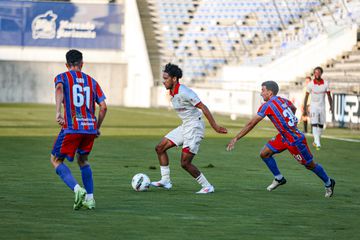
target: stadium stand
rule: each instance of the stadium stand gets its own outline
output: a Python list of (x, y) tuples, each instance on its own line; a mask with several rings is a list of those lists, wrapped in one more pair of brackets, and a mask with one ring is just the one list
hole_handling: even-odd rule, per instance
[[(321, 33), (332, 31), (346, 25), (359, 24), (360, 2), (355, 0), (327, 0), (323, 1), (313, 0), (302, 1), (292, 0), (275, 1), (269, 0), (239, 1), (225, 0), (147, 0), (147, 4), (142, 1), (138, 1), (139, 9), (148, 9), (148, 18), (144, 18), (144, 10), (140, 11), (143, 22), (151, 23), (155, 34), (153, 38), (149, 37), (145, 40), (156, 39), (151, 43), (156, 47), (156, 51), (149, 52), (150, 58), (153, 68), (154, 79), (160, 79), (160, 66), (170, 61), (180, 64), (186, 73), (183, 80), (185, 82), (195, 84), (200, 82), (215, 83), (222, 80), (218, 77), (218, 70), (223, 66), (229, 64), (237, 64), (263, 66), (305, 44)], [(329, 69), (328, 76), (332, 74), (336, 70)]]
[(324, 78), (325, 78), (332, 83), (332, 88), (334, 92), (349, 93), (353, 93), (360, 94), (360, 41), (354, 48), (353, 51), (345, 53), (337, 59), (332, 61), (326, 65), (326, 67), (324, 70)]

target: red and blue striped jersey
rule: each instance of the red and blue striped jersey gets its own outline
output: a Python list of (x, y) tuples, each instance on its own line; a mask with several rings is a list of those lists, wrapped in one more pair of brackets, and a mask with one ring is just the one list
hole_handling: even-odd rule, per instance
[(63, 83), (63, 88), (64, 98), (63, 102), (64, 108), (64, 115), (65, 123), (63, 127), (65, 133), (74, 133), (97, 134), (97, 126), (95, 114), (95, 102), (99, 104), (106, 98), (99, 84), (92, 78), (88, 75), (80, 71), (75, 71), (71, 70), (57, 75), (54, 80), (55, 86), (59, 83)]
[(304, 136), (302, 132), (297, 129), (298, 120), (291, 109), (291, 108), (295, 108), (291, 102), (287, 99), (276, 96), (274, 96), (265, 103), (261, 105), (257, 113), (259, 116), (263, 117), (267, 116), (272, 122), (282, 136), (289, 144), (293, 144), (303, 140)]

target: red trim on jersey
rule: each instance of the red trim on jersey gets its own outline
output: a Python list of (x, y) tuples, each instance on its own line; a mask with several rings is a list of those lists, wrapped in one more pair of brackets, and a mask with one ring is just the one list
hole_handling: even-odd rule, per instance
[(319, 80), (319, 81), (315, 79), (313, 81), (314, 85), (319, 85), (319, 86), (324, 84), (324, 80), (322, 79)]
[(103, 95), (100, 87), (98, 83), (97, 82), (96, 87), (97, 98), (101, 98)]
[(200, 102), (202, 101), (198, 102), (195, 106), (196, 107), (203, 102)]
[[(93, 85), (92, 78), (90, 76), (86, 75), (87, 77), (88, 84), (90, 88), (90, 100), (93, 100), (94, 99), (93, 94)], [(89, 110), (92, 111), (90, 110), (94, 109), (94, 112), (91, 112), (91, 117), (94, 118), (95, 111), (95, 107), (96, 105), (93, 106), (94, 102), (92, 101), (90, 101), (90, 105)]]
[(74, 81), (72, 75), (71, 76), (70, 72), (66, 72), (67, 77), (69, 81), (69, 86), (70, 98), (71, 114), (72, 115), (68, 117), (70, 118), (71, 116), (71, 119), (73, 123), (73, 129), (75, 130), (79, 129), (78, 126), (78, 124), (76, 120), (76, 110), (75, 106), (73, 102), (73, 97), (72, 86), (74, 85)]
[(174, 95), (178, 94), (180, 85), (178, 82), (175, 86), (173, 93), (170, 89), (170, 95), (172, 96), (176, 96)]
[[(86, 107), (86, 93), (84, 91), (84, 83), (80, 83), (81, 87), (82, 85), (83, 91), (81, 94), (83, 94), (84, 99), (84, 103), (80, 108), (82, 116), (82, 117), (87, 119), (88, 117), (87, 118)], [(76, 70), (76, 74), (77, 78), (83, 78), (81, 74), (81, 72), (77, 71)], [(83, 124), (83, 129), (86, 130), (90, 129), (89, 128), (89, 126), (85, 124), (84, 126)], [(85, 121), (84, 123), (86, 123)]]

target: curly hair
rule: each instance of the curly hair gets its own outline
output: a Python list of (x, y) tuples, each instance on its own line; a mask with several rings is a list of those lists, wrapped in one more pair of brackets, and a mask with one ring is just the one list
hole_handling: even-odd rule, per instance
[(170, 77), (175, 77), (179, 80), (181, 77), (182, 79), (182, 72), (181, 68), (177, 67), (179, 66), (171, 63), (169, 63), (165, 65), (163, 72), (168, 73)]
[(323, 68), (322, 68), (318, 66), (319, 67), (314, 68), (314, 73), (315, 71), (315, 70), (319, 70), (321, 73), (322, 75), (323, 71)]

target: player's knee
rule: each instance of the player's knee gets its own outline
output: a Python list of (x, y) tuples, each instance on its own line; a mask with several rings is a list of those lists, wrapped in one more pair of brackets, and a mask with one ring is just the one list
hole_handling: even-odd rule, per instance
[(79, 164), (82, 163), (87, 162), (88, 158), (88, 155), (87, 154), (83, 155), (82, 155), (78, 153), (77, 153), (76, 157), (77, 155), (77, 161)]
[(311, 161), (310, 163), (304, 164), (305, 168), (309, 170), (313, 170), (316, 166), (317, 164), (315, 162)]
[(164, 147), (160, 144), (159, 144), (155, 147), (155, 151), (159, 154), (164, 153)]
[(55, 156), (51, 154), (50, 161), (53, 167), (55, 168), (62, 163), (63, 159), (60, 159)]
[(269, 152), (263, 151), (261, 153), (260, 151), (260, 156), (262, 159), (269, 158), (271, 155)]

